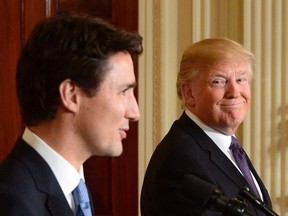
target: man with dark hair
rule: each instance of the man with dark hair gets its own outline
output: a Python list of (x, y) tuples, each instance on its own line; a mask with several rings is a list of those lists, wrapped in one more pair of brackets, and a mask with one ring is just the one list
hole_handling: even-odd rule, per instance
[(54, 216), (94, 215), (92, 202), (89, 198), (89, 193), (85, 190), (87, 200), (82, 204), (77, 185), (81, 182), (81, 190), (85, 187), (83, 169), (83, 164), (91, 155), (106, 156), (119, 156), (122, 152), (122, 140), (126, 138), (126, 133), (129, 129), (129, 121), (137, 121), (140, 116), (138, 107), (133, 91), (136, 85), (133, 64), (133, 59), (142, 53), (142, 37), (138, 34), (117, 29), (101, 20), (96, 18), (65, 14), (47, 18), (36, 25), (22, 51), (18, 62), (16, 79), (18, 99), (22, 116), (26, 127), (24, 133), (18, 140), (10, 153), (0, 166), (0, 215), (11, 216), (18, 215), (33, 216), (56, 215)]

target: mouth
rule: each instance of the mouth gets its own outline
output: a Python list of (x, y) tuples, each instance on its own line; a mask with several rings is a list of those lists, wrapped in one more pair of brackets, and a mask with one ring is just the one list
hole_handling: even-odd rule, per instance
[(225, 108), (231, 108), (231, 109), (240, 107), (241, 106), (247, 102), (244, 101), (240, 101), (242, 102), (232, 103), (224, 103), (219, 105)]
[(231, 101), (226, 103), (222, 103), (219, 105), (226, 107), (224, 106), (230, 107), (234, 107), (241, 106), (247, 102), (243, 100), (244, 101), (237, 101), (239, 102), (235, 101)]
[(127, 137), (127, 133), (126, 132), (130, 129), (128, 128), (123, 128), (119, 130), (120, 132), (121, 138), (124, 139)]

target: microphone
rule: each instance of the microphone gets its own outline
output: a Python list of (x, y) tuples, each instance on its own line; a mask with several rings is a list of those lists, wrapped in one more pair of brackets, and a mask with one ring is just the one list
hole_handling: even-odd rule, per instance
[(209, 209), (218, 211), (222, 212), (222, 216), (253, 216), (249, 212), (245, 211), (247, 206), (244, 201), (237, 198), (228, 198), (221, 195), (221, 191), (215, 186), (193, 175), (190, 174), (185, 176), (181, 186), (183, 193), (184, 197), (200, 205), (204, 206)]
[(274, 216), (280, 216), (276, 213), (265, 204), (264, 202), (253, 195), (248, 187), (244, 187), (239, 193), (238, 195), (242, 197), (247, 199), (248, 200), (261, 210), (267, 215)]

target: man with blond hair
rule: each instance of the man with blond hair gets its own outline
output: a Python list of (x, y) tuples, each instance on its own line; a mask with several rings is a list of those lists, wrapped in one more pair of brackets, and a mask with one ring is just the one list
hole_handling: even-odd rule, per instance
[[(240, 156), (246, 159), (246, 172), (238, 162), (238, 153), (245, 153), (239, 145), (235, 135), (236, 130), (244, 120), (249, 109), (251, 101), (250, 85), (252, 80), (255, 61), (254, 55), (238, 43), (226, 38), (215, 38), (202, 40), (192, 45), (184, 52), (181, 62), (177, 82), (177, 92), (184, 109), (182, 116), (174, 122), (170, 130), (157, 147), (153, 154), (146, 171), (141, 194), (141, 210), (142, 216), (183, 216), (189, 215), (198, 216), (202, 215), (209, 216), (222, 215), (221, 211), (210, 209), (210, 204), (198, 200), (203, 196), (201, 189), (197, 190), (198, 185), (192, 183), (188, 186), (195, 189), (190, 191), (189, 198), (185, 195), (182, 183), (186, 176), (190, 175), (198, 178), (222, 191), (223, 195), (228, 198), (235, 198), (241, 189), (248, 187), (255, 195), (270, 207), (271, 203), (267, 190), (246, 154)], [(265, 215), (249, 202), (247, 202), (247, 214), (256, 215)]]

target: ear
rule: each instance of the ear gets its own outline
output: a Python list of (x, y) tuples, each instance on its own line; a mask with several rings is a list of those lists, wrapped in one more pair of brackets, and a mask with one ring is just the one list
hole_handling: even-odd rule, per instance
[(68, 79), (65, 79), (59, 86), (59, 92), (61, 100), (62, 103), (65, 108), (73, 113), (77, 111), (79, 107), (79, 89), (77, 85), (72, 80)]
[(193, 91), (191, 83), (184, 83), (183, 85), (182, 83), (181, 90), (182, 98), (184, 102), (186, 107), (189, 108), (194, 107), (195, 103), (195, 99), (193, 95)]

